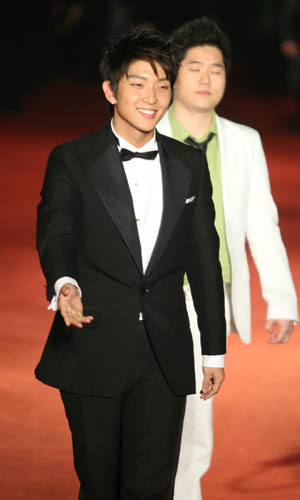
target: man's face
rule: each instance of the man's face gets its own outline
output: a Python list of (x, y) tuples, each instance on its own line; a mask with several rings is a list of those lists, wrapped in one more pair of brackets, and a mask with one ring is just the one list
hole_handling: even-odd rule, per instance
[(114, 104), (114, 112), (113, 121), (116, 132), (125, 139), (134, 144), (136, 141), (145, 143), (152, 137), (154, 127), (161, 118), (167, 109), (171, 98), (171, 90), (170, 83), (164, 71), (160, 65), (156, 62), (157, 76), (149, 63), (142, 60), (137, 60), (130, 64), (127, 73), (122, 76), (119, 82), (117, 96), (112, 91), (108, 81), (104, 82), (103, 89), (106, 97), (110, 102)]
[(191, 111), (195, 111), (204, 112), (213, 111), (222, 98), (225, 90), (226, 80), (225, 68), (222, 53), (217, 47), (208, 45), (196, 46), (187, 50), (185, 57), (182, 61), (174, 87), (174, 102)]

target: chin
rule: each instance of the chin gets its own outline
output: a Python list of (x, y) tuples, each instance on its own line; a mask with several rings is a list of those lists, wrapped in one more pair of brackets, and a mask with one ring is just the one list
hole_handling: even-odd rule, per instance
[(139, 129), (141, 132), (146, 134), (152, 132), (155, 127), (157, 123), (157, 121), (154, 122), (156, 123), (152, 122), (150, 126), (150, 123), (148, 126), (144, 125), (140, 127), (139, 128)]
[(197, 109), (199, 110), (197, 111), (204, 112), (209, 112), (213, 110), (214, 108), (210, 105), (204, 105), (198, 104)]

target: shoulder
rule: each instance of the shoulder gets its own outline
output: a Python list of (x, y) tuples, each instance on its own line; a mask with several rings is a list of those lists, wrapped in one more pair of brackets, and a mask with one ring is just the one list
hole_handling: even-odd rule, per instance
[(54, 147), (50, 153), (50, 157), (63, 154), (70, 155), (77, 155), (86, 154), (90, 155), (94, 145), (98, 147), (99, 143), (102, 144), (107, 144), (110, 131), (106, 124), (103, 128), (90, 132), (84, 135), (62, 143)]
[(162, 145), (168, 153), (175, 155), (177, 159), (181, 160), (184, 163), (192, 163), (196, 161), (198, 163), (205, 159), (204, 153), (200, 150), (185, 144), (179, 141), (167, 136), (157, 132), (157, 136), (158, 140)]
[(261, 142), (260, 134), (257, 130), (249, 126), (221, 117), (217, 115), (217, 124), (218, 132), (227, 136), (231, 136), (235, 138), (239, 138), (240, 140), (254, 142)]

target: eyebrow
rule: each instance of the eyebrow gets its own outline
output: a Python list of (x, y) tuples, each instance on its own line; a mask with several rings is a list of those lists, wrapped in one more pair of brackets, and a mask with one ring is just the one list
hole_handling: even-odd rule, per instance
[[(128, 80), (130, 78), (138, 78), (143, 80), (147, 80), (149, 78), (141, 75), (135, 74), (131, 74), (127, 76)], [(161, 77), (163, 78), (159, 78), (159, 81), (168, 81), (170, 80), (166, 77)]]
[[(188, 62), (187, 65), (194, 64), (199, 64), (199, 65), (203, 64), (203, 62), (198, 60), (192, 60)], [(211, 63), (208, 65), (213, 66), (223, 68), (225, 67), (223, 63)]]

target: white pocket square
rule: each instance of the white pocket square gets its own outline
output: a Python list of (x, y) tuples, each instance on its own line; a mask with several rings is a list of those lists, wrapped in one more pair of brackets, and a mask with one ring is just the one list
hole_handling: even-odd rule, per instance
[(196, 196), (192, 196), (192, 197), (186, 199), (185, 204), (187, 204), (193, 202), (195, 200)]

